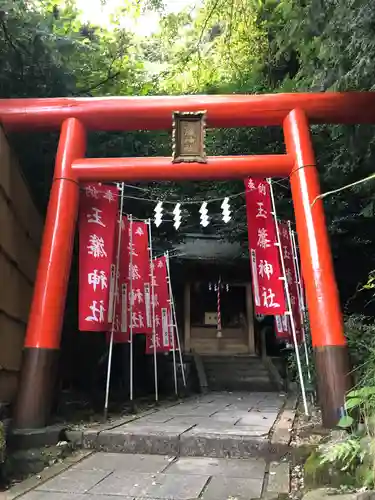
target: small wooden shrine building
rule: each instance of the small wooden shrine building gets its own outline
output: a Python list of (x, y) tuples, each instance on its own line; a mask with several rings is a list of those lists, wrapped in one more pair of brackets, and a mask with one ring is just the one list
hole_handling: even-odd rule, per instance
[[(251, 281), (248, 257), (239, 243), (232, 243), (221, 240), (214, 236), (208, 236), (200, 234), (187, 234), (183, 243), (177, 246), (174, 254), (181, 256), (171, 259), (173, 272), (172, 277), (175, 290), (177, 314), (183, 348), (185, 353), (194, 351), (200, 354), (214, 354), (231, 355), (244, 354), (253, 355), (257, 353), (257, 340), (252, 295)], [(218, 295), (217, 288), (221, 284), (220, 291), (221, 332), (218, 332), (217, 322), (218, 308)]]

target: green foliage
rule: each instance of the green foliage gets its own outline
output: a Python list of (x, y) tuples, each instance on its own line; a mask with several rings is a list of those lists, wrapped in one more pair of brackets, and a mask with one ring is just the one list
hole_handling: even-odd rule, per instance
[(321, 446), (320, 449), (314, 450), (307, 459), (304, 465), (304, 491), (324, 487), (334, 488), (336, 494), (340, 492), (347, 493), (357, 489), (366, 488), (371, 488), (373, 483), (373, 475), (370, 464), (366, 461), (362, 462), (358, 459), (361, 453), (359, 440), (339, 431), (333, 431), (330, 437), (330, 443), (335, 443), (335, 447), (327, 451), (327, 458), (325, 455), (325, 448), (326, 444)]
[(345, 331), (348, 343), (351, 361), (353, 365), (353, 375), (358, 386), (375, 386), (375, 326), (372, 317), (368, 317), (361, 315), (351, 315), (346, 318), (345, 323)]
[[(3, 81), (13, 82), (10, 87), (1, 89), (1, 95), (5, 98), (7, 89), (10, 96), (38, 96), (43, 97), (57, 95), (97, 95), (99, 91), (101, 95), (116, 92), (120, 95), (141, 92), (142, 84), (141, 72), (143, 65), (138, 60), (134, 37), (119, 26), (119, 19), (114, 18), (111, 29), (107, 30), (102, 27), (97, 27), (81, 22), (74, 1), (63, 2), (60, 6), (57, 2), (47, 1), (30, 3), (22, 0), (15, 0), (10, 8), (3, 10), (0, 22), (2, 40), (6, 50), (2, 52), (3, 66), (8, 67), (10, 72), (18, 74), (18, 86), (14, 87), (13, 75), (2, 74)], [(123, 15), (132, 13), (125, 5)], [(35, 86), (35, 79), (41, 83)]]
[[(343, 431), (335, 435), (327, 442), (319, 447), (320, 465), (330, 464), (333, 469), (347, 472), (353, 479), (355, 486), (373, 488), (375, 484), (375, 371), (374, 367), (375, 359), (375, 327), (371, 317), (353, 315), (346, 318), (345, 327), (353, 368), (353, 372), (356, 382), (356, 388), (348, 393), (345, 406), (346, 414), (341, 417), (338, 425)], [(366, 286), (372, 288), (372, 279)]]
[(328, 463), (340, 470), (349, 472), (352, 478), (356, 478), (359, 486), (363, 486), (371, 488), (375, 486), (375, 386), (363, 386), (348, 393), (345, 407), (347, 412), (340, 420), (338, 424), (340, 428), (348, 430), (348, 432), (341, 432), (333, 438), (319, 447), (320, 463), (323, 465)]
[(305, 489), (313, 489), (325, 486), (329, 486), (334, 488), (353, 487), (355, 483), (355, 480), (348, 471), (343, 471), (338, 468), (333, 468), (330, 462), (326, 462), (322, 463), (322, 457), (318, 450), (314, 450), (307, 459), (304, 465), (304, 485)]
[(194, 93), (204, 90), (213, 90), (221, 86), (231, 84), (235, 81), (237, 85), (248, 84), (249, 80), (253, 79), (255, 67), (260, 66), (267, 47), (266, 33), (257, 23), (257, 16), (256, 3), (240, 0), (232, 0), (232, 2), (224, 2), (216, 0), (206, 0), (194, 15), (186, 11), (179, 14), (166, 16), (163, 20), (161, 33), (156, 38), (160, 44), (163, 63), (165, 63), (161, 88), (169, 93)]
[(357, 466), (358, 458), (362, 458), (363, 452), (361, 445), (360, 438), (357, 436), (345, 436), (344, 438), (321, 448), (322, 455), (321, 460), (321, 464), (328, 463), (335, 464), (339, 463), (340, 470), (347, 471)]

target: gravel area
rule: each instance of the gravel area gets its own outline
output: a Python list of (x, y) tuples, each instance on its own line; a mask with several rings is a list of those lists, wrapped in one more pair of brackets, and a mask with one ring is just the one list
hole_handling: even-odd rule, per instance
[(296, 449), (297, 453), (293, 453), (294, 457), (291, 469), (291, 479), (290, 498), (295, 499), (301, 499), (304, 493), (304, 469), (303, 471), (304, 462), (310, 452), (311, 448), (317, 446), (321, 441), (330, 432), (322, 427), (321, 415), (320, 410), (314, 407), (310, 407), (310, 415), (308, 418), (304, 413), (302, 405), (300, 403), (295, 419), (290, 446)]

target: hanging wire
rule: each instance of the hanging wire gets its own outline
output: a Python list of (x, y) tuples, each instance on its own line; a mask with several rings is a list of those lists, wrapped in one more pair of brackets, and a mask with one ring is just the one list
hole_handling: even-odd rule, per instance
[[(153, 198), (147, 198), (142, 196), (124, 195), (122, 198), (144, 202), (153, 203), (155, 204), (160, 201), (164, 204), (169, 204), (174, 206), (178, 203), (181, 203), (182, 209), (187, 205), (200, 205), (206, 201), (210, 204), (221, 201), (225, 198), (234, 199), (245, 195), (247, 191), (243, 191), (227, 195), (213, 198), (205, 197), (207, 198), (187, 199), (188, 200), (180, 199), (173, 200), (151, 197)], [(152, 192), (152, 189), (128, 184), (121, 183), (124, 187), (141, 191), (147, 193)], [(271, 181), (286, 190), (290, 188), (281, 183), (284, 181), (289, 181), (289, 177), (285, 177), (280, 179)], [(247, 207), (244, 203), (241, 206), (232, 211), (232, 224), (234, 221), (233, 216), (241, 210)], [(182, 226), (184, 231), (188, 229), (197, 227), (196, 223)], [(103, 186), (107, 185), (116, 185), (119, 189), (120, 183), (116, 182), (111, 183), (98, 183)], [(210, 227), (222, 227), (222, 223), (216, 222), (210, 224)], [(163, 219), (163, 223), (168, 222), (174, 222), (174, 219)], [(103, 194), (106, 192), (98, 189), (96, 194)], [(133, 220), (143, 221), (146, 219), (139, 219), (133, 216)], [(85, 190), (82, 186), (80, 189)], [(124, 213), (125, 216), (130, 214)], [(120, 196), (119, 194), (114, 196)], [(170, 213), (167, 210), (166, 213)]]
[(287, 180), (289, 180), (289, 177), (285, 177), (287, 178), (282, 178), (282, 179), (278, 181), (273, 179), (272, 180), (273, 183), (276, 184), (286, 190), (289, 190), (290, 189), (289, 186), (285, 186), (283, 183), (282, 185), (282, 181)]
[[(123, 215), (128, 217), (130, 215), (132, 216), (133, 220), (140, 222), (145, 222), (149, 219), (148, 218), (146, 219), (138, 218), (131, 214), (127, 213), (123, 213)], [(172, 219), (163, 219), (163, 222), (174, 222), (174, 220)]]
[[(153, 198), (140, 197), (131, 195), (124, 195), (124, 198), (132, 199), (145, 202), (156, 203), (161, 200), (165, 204), (170, 204), (175, 205), (178, 201), (183, 205), (187, 205), (200, 204), (206, 201), (212, 203), (222, 201), (226, 197), (232, 199), (244, 195), (247, 191), (240, 191), (240, 192), (213, 198), (208, 198), (208, 197), (196, 199), (191, 200), (191, 199), (184, 200), (178, 199), (174, 200), (151, 197)], [(147, 193), (152, 192), (152, 189), (133, 185), (129, 184), (124, 184), (124, 187), (141, 191)], [(290, 189), (281, 183), (290, 179), (287, 177), (278, 180), (273, 180), (273, 182), (279, 185), (284, 189)], [(97, 190), (98, 194), (100, 193), (104, 193), (104, 191)], [(112, 184), (118, 185), (118, 183), (108, 183), (114, 185)]]
[[(129, 195), (124, 195), (124, 198), (140, 201), (148, 202), (152, 203), (156, 203), (161, 200), (163, 204), (169, 204), (174, 205), (179, 202), (184, 205), (188, 205), (199, 204), (203, 203), (205, 201), (212, 203), (222, 201), (226, 197), (232, 199), (237, 197), (242, 196), (247, 192), (242, 190), (241, 192), (215, 198), (208, 198), (210, 199), (205, 198), (192, 200), (181, 200), (177, 199), (175, 200), (171, 200), (159, 198), (148, 198), (140, 197)], [(97, 194), (104, 194), (106, 191), (97, 190)], [(118, 194), (114, 196), (119, 196)]]

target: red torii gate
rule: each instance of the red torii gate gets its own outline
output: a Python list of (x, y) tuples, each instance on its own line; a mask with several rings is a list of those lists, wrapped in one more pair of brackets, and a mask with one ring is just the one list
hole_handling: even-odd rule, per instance
[[(320, 193), (319, 183), (309, 128), (311, 123), (375, 123), (375, 92), (349, 93), (198, 96), (161, 97), (12, 99), (0, 100), (0, 121), (6, 131), (46, 129), (60, 129), (60, 137), (35, 286), (25, 341), (24, 354), (15, 413), (15, 425), (19, 428), (32, 428), (44, 426), (48, 419), (57, 356), (60, 345), (60, 340), (78, 208), (79, 182), (90, 180), (113, 181), (227, 179), (251, 176), (289, 176), (291, 185), (312, 336), (316, 360), (319, 398), (325, 426), (337, 424), (350, 381), (347, 349), (337, 288), (335, 280), (322, 202), (312, 203)], [(268, 126), (278, 125), (283, 127), (287, 154), (282, 155), (209, 157), (207, 163), (173, 164), (170, 158), (111, 158), (97, 159), (85, 158), (86, 130), (148, 130), (171, 129), (173, 111), (195, 111), (206, 110), (208, 127)]]

